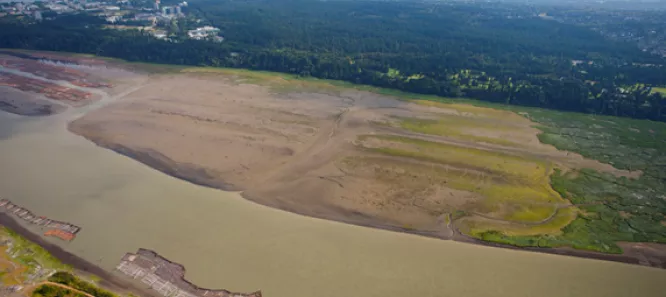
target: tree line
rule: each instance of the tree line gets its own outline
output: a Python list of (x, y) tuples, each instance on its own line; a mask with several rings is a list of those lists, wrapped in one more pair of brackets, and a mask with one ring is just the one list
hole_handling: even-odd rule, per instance
[(270, 0), (227, 1), (196, 0), (190, 1), (189, 13), (206, 23), (221, 28), (226, 42), (217, 43), (179, 38), (169, 41), (155, 39), (146, 32), (129, 30), (123, 31), (104, 29), (102, 21), (92, 16), (81, 15), (63, 16), (39, 23), (7, 22), (0, 24), (0, 47), (77, 52), (120, 58), (132, 61), (203, 66), (237, 67), (290, 73), (448, 97), (469, 97), (486, 101), (563, 110), (666, 121), (666, 99), (660, 93), (652, 91), (651, 86), (666, 86), (666, 69), (663, 58), (639, 51), (634, 45), (609, 40), (586, 28), (556, 22), (540, 18), (528, 7), (493, 3), (485, 4), (350, 1)]

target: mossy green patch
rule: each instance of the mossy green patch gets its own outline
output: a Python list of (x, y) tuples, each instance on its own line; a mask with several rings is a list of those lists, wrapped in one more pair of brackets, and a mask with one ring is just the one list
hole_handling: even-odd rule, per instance
[(478, 142), (508, 146), (519, 146), (516, 143), (505, 139), (493, 137), (478, 136), (470, 133), (466, 133), (464, 129), (481, 129), (493, 132), (500, 132), (504, 127), (495, 126), (490, 123), (482, 123), (480, 121), (458, 116), (442, 116), (435, 120), (410, 118), (399, 118), (399, 124), (401, 128), (415, 132), (425, 134), (444, 136), (466, 141)]
[(538, 128), (544, 132), (538, 137), (542, 142), (553, 145), (559, 149), (576, 152), (586, 157), (608, 163), (619, 169), (640, 170), (643, 174), (637, 178), (620, 177), (588, 169), (565, 173), (557, 171), (550, 177), (553, 188), (563, 196), (579, 206), (581, 215), (563, 229), (563, 233), (557, 236), (545, 237), (541, 236), (530, 237), (510, 236), (500, 233), (491, 233), (485, 235), (484, 239), (517, 245), (544, 244), (548, 246), (570, 246), (575, 248), (610, 253), (622, 253), (616, 243), (621, 241), (666, 243), (666, 227), (661, 223), (666, 215), (666, 186), (666, 174), (662, 167), (666, 162), (666, 123), (602, 116), (598, 116), (540, 110), (534, 109), (525, 114), (532, 120), (539, 123)]
[(369, 143), (374, 140), (384, 141), (378, 145), (373, 144), (370, 150), (386, 155), (395, 156), (429, 162), (452, 168), (445, 172), (448, 187), (458, 190), (473, 192), (486, 198), (475, 206), (475, 210), (505, 221), (527, 223), (537, 223), (548, 219), (554, 215), (557, 206), (568, 204), (549, 186), (550, 165), (543, 161), (524, 158), (492, 151), (468, 148), (405, 137), (388, 135), (364, 136), (360, 138), (362, 143)]
[(550, 236), (559, 236), (564, 233), (563, 229), (576, 219), (577, 215), (577, 209), (573, 207), (563, 207), (555, 210), (551, 209), (549, 215), (544, 219), (534, 222), (525, 221), (523, 222), (513, 221), (498, 223), (491, 220), (475, 217), (469, 217), (459, 223), (470, 230), (466, 233), (477, 238), (483, 239), (483, 233), (496, 232), (508, 240), (514, 237), (547, 235)]

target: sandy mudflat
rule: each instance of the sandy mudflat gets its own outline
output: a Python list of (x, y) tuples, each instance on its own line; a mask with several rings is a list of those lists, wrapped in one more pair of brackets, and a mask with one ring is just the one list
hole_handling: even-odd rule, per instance
[(0, 51), (0, 110), (21, 115), (35, 116), (59, 113), (70, 107), (83, 107), (128, 86), (126, 80), (136, 76), (130, 72), (97, 64), (91, 65), (81, 63), (91, 63), (90, 59), (72, 59), (65, 61), (58, 61), (44, 60), (44, 56), (35, 56), (9, 51)]
[[(473, 192), (453, 189), (427, 173), (444, 168), (469, 174), (482, 170), (470, 162), (426, 162), (374, 152), (371, 147), (411, 148), (415, 145), (361, 135), (400, 135), (440, 142), (466, 150), (470, 147), (554, 161), (558, 166), (574, 168), (585, 162), (538, 143), (530, 123), (515, 115), (471, 109), (467, 106), (431, 106), (401, 102), (368, 93), (345, 90), (341, 95), (331, 90), (280, 88), (271, 90), (222, 77), (181, 74), (170, 76), (152, 76), (146, 84), (141, 76), (127, 77), (129, 87), (116, 86), (103, 101), (48, 117), (21, 118), (0, 113), (0, 134), (10, 135), (0, 141), (1, 163), (0, 195), (45, 216), (67, 220), (84, 228), (70, 244), (49, 237), (43, 239), (110, 272), (124, 254), (143, 247), (152, 249), (187, 267), (186, 278), (200, 286), (241, 291), (262, 290), (266, 296), (378, 296), (401, 295), (430, 296), (495, 296), (532, 297), (535, 291), (544, 296), (659, 296), (659, 284), (666, 270), (479, 246), (372, 229), (296, 215), (246, 201), (239, 194), (200, 187), (166, 175), (67, 132), (64, 126), (93, 108), (104, 107), (73, 122), (71, 128), (102, 145), (114, 149), (182, 179), (198, 178), (221, 186), (247, 190), (241, 194), (267, 205), (288, 206), (316, 216), (404, 231), (402, 224), (422, 224), (408, 232), (447, 237), (439, 229), (425, 228), (443, 222), (438, 214), (424, 210), (472, 209), (485, 198)], [(396, 126), (398, 117), (440, 118), (447, 123), (475, 119), (491, 125), (461, 125), (448, 136), (416, 134)], [(476, 142), (469, 134), (497, 139), (505, 138), (521, 142), (520, 146)], [(293, 171), (323, 156), (336, 160), (298, 174)], [(281, 175), (310, 183), (298, 184), (275, 189)], [(382, 106), (374, 109), (354, 103), (368, 101)], [(329, 144), (311, 147), (321, 137), (330, 138)], [(592, 162), (586, 165), (612, 171), (609, 166)], [(270, 190), (283, 191), (281, 197), (266, 195)], [(291, 139), (271, 135), (276, 128)], [(334, 133), (326, 129), (340, 119)], [(344, 173), (330, 174), (328, 166)], [(302, 178), (311, 174), (322, 178)], [(310, 198), (300, 192), (309, 190)], [(499, 178), (489, 171), (490, 179)], [(319, 205), (319, 213), (310, 210)]]
[(28, 116), (42, 116), (62, 112), (66, 107), (60, 104), (48, 100), (44, 98), (40, 98), (37, 94), (33, 94), (12, 88), (3, 86), (0, 86), (0, 110), (16, 114)]
[[(375, 148), (392, 149), (405, 147), (418, 151), (422, 148), (390, 141), (367, 139), (368, 135), (405, 136), (443, 144), (464, 150), (473, 148), (532, 159), (542, 159), (564, 168), (590, 167), (627, 175), (633, 174), (540, 144), (531, 122), (517, 115), (506, 112), (463, 106), (424, 106), (368, 92), (352, 90), (300, 93), (292, 90), (275, 92), (264, 86), (242, 83), (230, 76), (191, 73), (185, 74), (153, 76), (145, 86), (113, 104), (90, 113), (70, 124), (70, 130), (91, 140), (100, 145), (136, 159), (167, 174), (198, 184), (222, 189), (243, 191), (243, 196), (258, 203), (310, 216), (447, 238), (453, 234), (446, 222), (446, 214), (459, 209), (472, 209), (482, 213), (481, 203), (486, 199), (478, 193), (448, 186), (442, 177), (430, 174), (428, 170), (458, 170), (463, 176), (469, 172), (484, 177), (491, 175), (465, 161), (434, 165), (426, 161), (376, 153)], [(393, 124), (400, 118), (439, 119), (474, 122), (475, 127), (461, 128), (464, 133), (455, 137), (414, 133)], [(492, 142), (508, 139), (521, 146), (501, 145)], [(488, 211), (487, 216), (497, 215)]]

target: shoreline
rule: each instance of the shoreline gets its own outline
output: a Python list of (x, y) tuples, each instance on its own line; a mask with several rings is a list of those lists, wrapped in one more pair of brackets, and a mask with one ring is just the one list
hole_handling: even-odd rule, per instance
[[(244, 199), (257, 204), (275, 209), (309, 217), (359, 226), (409, 234), (428, 237), (443, 240), (447, 240), (496, 248), (582, 258), (624, 263), (660, 269), (666, 269), (666, 255), (644, 255), (637, 251), (638, 255), (632, 256), (626, 251), (622, 254), (607, 254), (591, 251), (579, 250), (568, 247), (552, 248), (522, 247), (480, 240), (461, 233), (454, 227), (450, 228), (452, 235), (444, 235), (437, 231), (419, 231), (373, 222), (364, 217), (352, 218), (343, 218), (327, 216), (316, 216), (312, 214), (301, 212), (279, 203), (266, 203), (265, 199), (257, 199), (244, 193), (240, 193)], [(191, 164), (180, 164), (156, 152), (157, 156), (153, 155), (151, 151), (141, 151), (115, 144), (110, 145), (90, 139), (71, 130), (69, 131), (84, 137), (98, 146), (115, 152), (147, 166), (152, 169), (181, 180), (201, 186), (224, 191), (244, 191), (233, 185), (215, 180), (203, 169)], [(634, 244), (641, 244), (639, 241)]]
[(92, 274), (102, 279), (98, 285), (105, 288), (109, 289), (114, 292), (126, 294), (129, 293), (139, 294), (139, 296), (160, 297), (146, 289), (139, 287), (128, 281), (124, 280), (110, 272), (80, 257), (75, 255), (52, 243), (48, 242), (40, 236), (21, 225), (13, 218), (6, 213), (0, 212), (0, 225), (1, 225), (15, 232), (22, 237), (40, 246), (64, 264), (68, 265), (78, 272), (85, 274)]

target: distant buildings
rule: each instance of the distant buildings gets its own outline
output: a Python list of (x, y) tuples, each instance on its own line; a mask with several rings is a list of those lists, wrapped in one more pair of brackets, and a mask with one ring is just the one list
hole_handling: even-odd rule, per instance
[(115, 23), (119, 21), (122, 17), (123, 16), (115, 15), (111, 15), (113, 16), (109, 16), (105, 18), (106, 21), (110, 23)]
[(142, 14), (136, 14), (134, 18), (135, 21), (149, 22), (153, 24), (154, 26), (155, 22), (156, 24), (157, 18), (154, 14), (144, 13), (140, 13)]
[[(184, 17), (187, 12), (188, 3), (184, 1), (174, 5), (162, 5), (160, 0), (150, 0), (147, 5), (135, 6), (127, 0), (113, 0), (109, 1), (89, 0), (44, 0), (38, 5), (22, 2), (4, 2), (0, 1), (0, 17), (7, 15), (22, 15), (38, 21), (54, 19), (60, 14), (81, 12), (104, 19), (108, 24), (113, 25), (107, 28), (124, 29), (141, 29), (150, 31), (155, 38), (169, 40), (166, 29), (169, 25), (174, 23), (174, 19)], [(208, 26), (204, 26), (187, 32), (189, 38), (199, 40), (207, 40), (217, 42), (221, 42), (225, 39), (219, 35), (220, 29)]]
[(188, 32), (188, 36), (193, 39), (199, 40), (204, 39), (219, 37), (218, 35), (220, 31), (220, 29), (214, 27), (208, 26), (203, 26), (205, 27), (201, 27), (194, 30), (189, 30)]
[(55, 3), (51, 3), (44, 6), (46, 7), (46, 8), (57, 13), (62, 13), (74, 11), (69, 6)]
[(182, 11), (182, 7), (186, 7), (187, 3), (186, 2), (182, 2), (177, 5), (173, 6), (165, 6), (161, 7), (161, 11), (163, 16), (167, 16), (171, 17), (176, 16), (181, 16), (183, 15)]
[(167, 39), (167, 32), (163, 30), (154, 30), (152, 34), (155, 38), (160, 39)]

